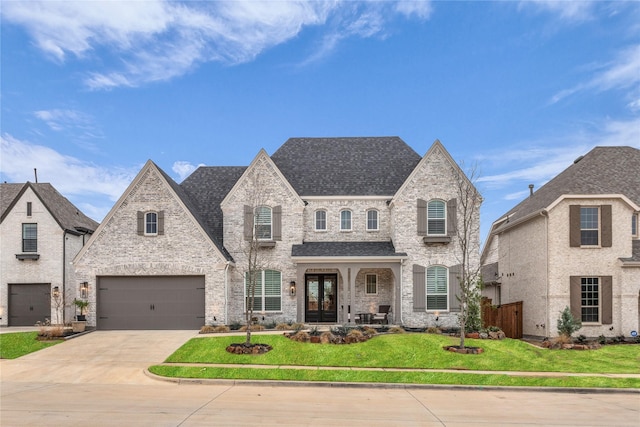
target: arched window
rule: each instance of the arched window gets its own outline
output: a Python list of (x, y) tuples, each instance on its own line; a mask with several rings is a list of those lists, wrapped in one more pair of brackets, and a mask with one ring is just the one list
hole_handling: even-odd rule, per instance
[(367, 211), (367, 223), (366, 228), (368, 231), (379, 230), (378, 211), (374, 209), (371, 209)]
[(352, 228), (352, 212), (349, 210), (342, 210), (340, 213), (340, 230), (343, 231), (350, 231)]
[(326, 231), (327, 229), (327, 212), (324, 210), (317, 210), (315, 213), (315, 230), (318, 231)]
[(432, 200), (428, 202), (427, 213), (427, 235), (446, 235), (446, 205), (444, 201), (440, 200)]
[(426, 305), (427, 311), (448, 311), (448, 270), (446, 267), (438, 266), (430, 266), (426, 272)]
[(145, 226), (144, 231), (145, 229), (144, 235), (158, 235), (158, 216), (156, 212), (146, 212), (145, 215)]

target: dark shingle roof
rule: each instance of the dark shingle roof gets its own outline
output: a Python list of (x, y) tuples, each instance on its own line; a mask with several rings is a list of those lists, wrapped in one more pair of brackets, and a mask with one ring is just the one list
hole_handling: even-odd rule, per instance
[(297, 257), (344, 257), (348, 256), (365, 257), (391, 257), (406, 256), (406, 253), (396, 253), (392, 242), (387, 241), (385, 242), (307, 242), (292, 246), (292, 256)]
[[(571, 194), (578, 195), (601, 194), (623, 194), (635, 203), (640, 205), (640, 150), (632, 147), (596, 147), (539, 189), (531, 196), (521, 202), (501, 217), (509, 216), (510, 223), (545, 208), (562, 195)], [(509, 224), (503, 223), (493, 231), (498, 231)]]
[(66, 198), (59, 193), (50, 183), (32, 183), (28, 182), (24, 184), (0, 184), (0, 191), (2, 194), (2, 220), (13, 206), (19, 197), (30, 187), (43, 203), (60, 226), (65, 230), (74, 232), (77, 231), (95, 231), (99, 224), (84, 214)]
[(422, 158), (399, 137), (343, 137), (339, 138), (290, 138), (270, 157), (300, 196), (356, 196), (372, 195), (393, 196)]
[(223, 216), (220, 204), (247, 168), (245, 167), (208, 167), (204, 166), (199, 168), (195, 171), (180, 184), (181, 189), (189, 196), (195, 209), (202, 221), (206, 229), (214, 236), (216, 240), (223, 244)]

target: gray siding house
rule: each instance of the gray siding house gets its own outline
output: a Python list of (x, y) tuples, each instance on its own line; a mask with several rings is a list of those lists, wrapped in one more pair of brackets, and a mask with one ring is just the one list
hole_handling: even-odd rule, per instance
[(70, 263), (98, 226), (96, 222), (86, 216), (49, 183), (2, 183), (0, 187), (0, 326), (32, 326), (38, 321), (49, 319), (54, 323), (70, 322), (75, 314), (73, 299), (77, 296), (79, 284), (75, 279)]
[(486, 286), (482, 293), (497, 305), (523, 300), (523, 331), (525, 335), (548, 337), (557, 335), (557, 319), (564, 308), (569, 307), (576, 318), (581, 319), (583, 326), (578, 333), (588, 337), (630, 335), (640, 329), (640, 236), (639, 227), (640, 195), (640, 150), (630, 147), (596, 147), (494, 222), (482, 254), (483, 277)]
[[(290, 138), (271, 156), (261, 149), (249, 166), (235, 167), (201, 166), (179, 185), (149, 160), (72, 263), (79, 281), (89, 283), (90, 311), (87, 321), (99, 329), (160, 329), (199, 328), (205, 324), (244, 323), (247, 301), (247, 275), (252, 243), (259, 249), (259, 269), (253, 314), (263, 322), (347, 323), (381, 321), (418, 327), (433, 324), (438, 316), (440, 325), (457, 326), (460, 249), (456, 236), (458, 209), (456, 184), (461, 176), (471, 185), (439, 140), (421, 157), (398, 137), (360, 137), (356, 138)], [(475, 249), (473, 264), (479, 266), (479, 231), (475, 230), (471, 243)]]

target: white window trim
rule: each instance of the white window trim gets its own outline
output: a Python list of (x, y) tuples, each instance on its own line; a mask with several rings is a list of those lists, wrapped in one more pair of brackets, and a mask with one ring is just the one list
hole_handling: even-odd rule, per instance
[[(273, 209), (269, 206), (263, 205), (255, 208), (254, 213), (254, 229), (253, 231), (257, 241), (273, 241)], [(259, 217), (258, 213), (257, 213), (259, 209), (264, 209), (269, 209), (270, 217), (269, 226), (270, 232), (268, 237), (264, 238), (259, 237), (257, 232), (257, 228), (259, 224), (257, 223)], [(266, 224), (260, 224), (261, 225), (267, 225)]]
[[(580, 314), (580, 319), (583, 325), (588, 326), (593, 326), (602, 325), (602, 278), (597, 276), (584, 276), (579, 280), (581, 280), (580, 289), (581, 296), (582, 297), (582, 287), (583, 286), (582, 281), (584, 279), (597, 279), (598, 283), (598, 322), (592, 322), (582, 321), (582, 313)], [(582, 298), (580, 298), (581, 299), (580, 310), (581, 312), (583, 307), (591, 307), (589, 306), (582, 306)]]
[[(447, 214), (447, 201), (440, 199), (432, 199), (427, 202), (427, 222), (426, 226), (427, 236), (447, 236), (447, 226), (448, 228), (447, 219), (448, 215)], [(429, 212), (429, 205), (433, 202), (439, 202), (443, 203), (444, 207), (444, 216), (442, 219), (444, 222), (444, 233), (429, 233), (429, 219), (430, 221)], [(440, 218), (431, 218), (434, 220), (440, 220)]]
[[(261, 300), (261, 304), (262, 310), (254, 310), (254, 313), (281, 313), (283, 304), (282, 277), (282, 272), (278, 270), (265, 269), (260, 271), (261, 291), (260, 295), (256, 294), (254, 298), (258, 298)], [(280, 293), (280, 310), (265, 310), (266, 287), (265, 284), (265, 273), (267, 270), (276, 271), (280, 274), (280, 287), (279, 285)], [(246, 281), (247, 275), (246, 271), (243, 278), (244, 300), (244, 309), (246, 313), (248, 311), (247, 302), (248, 297), (247, 292), (247, 283)]]
[[(380, 212), (376, 209), (374, 208), (366, 210), (366, 214), (365, 218), (366, 224), (366, 231), (379, 231), (380, 227), (379, 222), (380, 224)], [(376, 212), (376, 228), (369, 228), (369, 213), (372, 212)]]
[[(339, 215), (339, 230), (342, 232), (348, 232), (352, 231), (353, 227), (353, 212), (349, 209), (341, 209)], [(346, 228), (342, 228), (342, 216), (343, 212), (350, 212), (349, 227), (347, 230)]]
[[(449, 270), (446, 266), (442, 265), (431, 265), (425, 269), (425, 300), (426, 312), (430, 313), (441, 312), (449, 312), (450, 308), (449, 303), (449, 293), (450, 289), (449, 276)], [(441, 308), (435, 309), (428, 309), (428, 298), (430, 294), (428, 289), (428, 270), (435, 267), (439, 267), (444, 269), (446, 273), (445, 275), (446, 283), (446, 294), (437, 293), (439, 294), (431, 294), (432, 295), (446, 295), (446, 309)]]
[[(328, 214), (326, 209), (318, 209), (314, 211), (314, 215), (313, 219), (314, 223), (314, 231), (321, 232), (327, 232), (328, 230), (328, 222), (327, 220)], [(325, 216), (324, 221), (325, 225), (325, 229), (321, 229), (317, 228), (318, 221), (317, 220), (317, 214), (320, 212), (324, 212)]]
[[(378, 285), (379, 287), (378, 280), (378, 275), (374, 273), (366, 273), (365, 276), (365, 295), (377, 295), (378, 293)], [(375, 278), (375, 290), (377, 290), (373, 293), (368, 291), (368, 277), (369, 277), (372, 276)]]
[[(157, 211), (149, 211), (144, 213), (144, 235), (147, 236), (157, 236), (158, 234), (158, 216), (159, 216)], [(155, 228), (156, 232), (152, 233), (147, 232), (147, 226), (150, 222), (149, 221), (149, 215), (153, 215), (151, 214), (155, 215)]]

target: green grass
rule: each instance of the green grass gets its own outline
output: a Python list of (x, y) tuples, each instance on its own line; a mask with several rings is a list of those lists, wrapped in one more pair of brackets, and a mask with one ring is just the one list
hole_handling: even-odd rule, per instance
[(60, 343), (63, 340), (45, 341), (40, 341), (36, 340), (37, 332), (21, 332), (15, 333), (0, 334), (0, 359), (14, 359), (25, 355)]
[[(186, 343), (165, 361), (174, 363), (245, 364), (266, 365), (262, 368), (159, 366), (150, 367), (150, 371), (159, 375), (171, 377), (266, 380), (365, 382), (423, 384), (452, 384), (518, 386), (640, 388), (640, 378), (610, 378), (591, 376), (563, 376), (559, 377), (515, 376), (500, 374), (476, 374), (429, 372), (412, 372), (321, 369), (317, 367), (435, 369), (585, 373), (629, 373), (640, 374), (640, 345), (610, 345), (598, 350), (581, 351), (551, 350), (536, 347), (518, 340), (487, 341), (467, 339), (466, 346), (481, 346), (485, 352), (479, 355), (461, 355), (445, 351), (441, 348), (446, 345), (458, 344), (458, 340), (450, 337), (430, 334), (380, 335), (364, 343), (344, 345), (298, 343), (279, 335), (254, 335), (253, 341), (272, 345), (274, 350), (262, 355), (237, 355), (226, 352), (227, 344), (242, 342), (243, 337), (225, 337), (195, 338)], [(289, 369), (269, 366), (276, 365), (308, 367), (312, 369)]]

